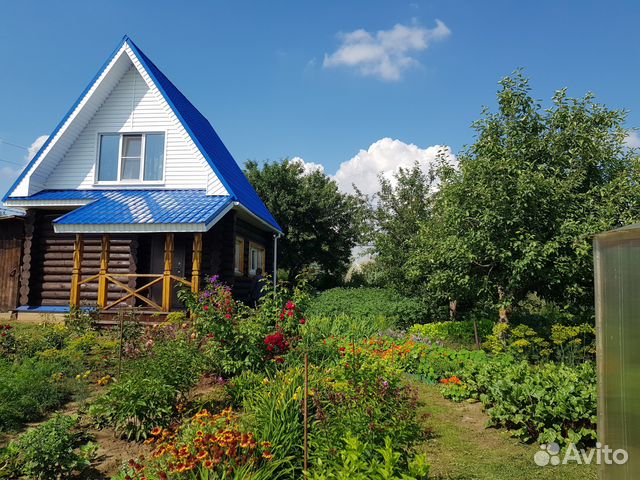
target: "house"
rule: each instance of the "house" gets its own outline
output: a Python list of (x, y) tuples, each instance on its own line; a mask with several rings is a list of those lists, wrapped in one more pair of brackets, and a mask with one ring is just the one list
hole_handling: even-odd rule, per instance
[(275, 262), (277, 239), (282, 231), (206, 118), (186, 98), (126, 35), (3, 198), (4, 207), (25, 209), (19, 285), (18, 311), (56, 312), (72, 307), (95, 306), (107, 314), (123, 307), (140, 307), (149, 312), (168, 312), (177, 307), (176, 287), (200, 290), (203, 279), (215, 274), (232, 287), (237, 298), (246, 297), (257, 270), (270, 271)]

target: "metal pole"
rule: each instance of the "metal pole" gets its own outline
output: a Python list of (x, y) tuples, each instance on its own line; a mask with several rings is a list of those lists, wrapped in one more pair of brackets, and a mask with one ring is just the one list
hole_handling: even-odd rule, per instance
[(274, 295), (276, 295), (277, 291), (277, 245), (279, 234), (274, 234), (274, 239), (273, 260), (273, 277)]

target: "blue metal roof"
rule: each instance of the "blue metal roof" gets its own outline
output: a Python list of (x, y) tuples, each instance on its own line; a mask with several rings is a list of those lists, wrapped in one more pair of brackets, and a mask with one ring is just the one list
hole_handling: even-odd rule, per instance
[(203, 190), (45, 190), (28, 197), (22, 197), (21, 200), (39, 201), (56, 200), (91, 200), (88, 204), (80, 207), (54, 220), (54, 224), (65, 225), (95, 225), (160, 224), (208, 224), (234, 202), (229, 196), (210, 196)]
[[(124, 43), (129, 45), (166, 100), (227, 190), (232, 200), (236, 200), (248, 210), (281, 233), (282, 229), (264, 204), (238, 165), (209, 122), (138, 47), (129, 37), (124, 36), (122, 41), (94, 79), (48, 139), (52, 139)], [(27, 166), (6, 195), (3, 200), (7, 200), (9, 195), (22, 179), (31, 166), (36, 162), (47, 144), (46, 143)]]

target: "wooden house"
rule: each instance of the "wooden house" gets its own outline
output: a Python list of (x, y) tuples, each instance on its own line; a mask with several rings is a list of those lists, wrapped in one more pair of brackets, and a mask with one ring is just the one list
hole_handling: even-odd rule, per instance
[(142, 307), (150, 312), (168, 312), (177, 307), (176, 290), (179, 285), (198, 292), (204, 279), (215, 274), (232, 287), (237, 297), (246, 297), (257, 270), (272, 271), (280, 228), (206, 118), (189, 101), (128, 37), (124, 38), (2, 199), (5, 206), (24, 208), (17, 311), (62, 312), (71, 307), (94, 306), (107, 313), (126, 306)]

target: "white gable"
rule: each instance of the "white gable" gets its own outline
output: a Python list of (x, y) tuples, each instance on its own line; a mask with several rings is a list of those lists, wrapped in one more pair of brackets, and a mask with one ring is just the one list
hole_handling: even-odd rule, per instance
[(95, 170), (97, 158), (98, 137), (100, 133), (129, 132), (165, 132), (166, 151), (165, 156), (165, 181), (157, 188), (186, 189), (206, 189), (209, 195), (227, 195), (228, 193), (177, 117), (126, 43), (72, 114), (38, 161), (13, 192), (11, 197), (29, 195), (44, 189), (95, 189)]

